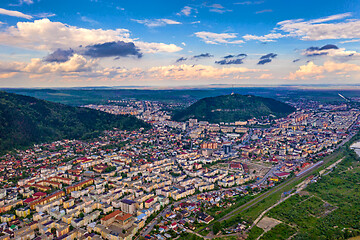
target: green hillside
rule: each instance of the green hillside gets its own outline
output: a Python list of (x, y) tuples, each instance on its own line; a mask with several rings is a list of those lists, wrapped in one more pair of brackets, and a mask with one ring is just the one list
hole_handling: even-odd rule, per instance
[(81, 139), (96, 136), (103, 130), (109, 130), (115, 128), (126, 130), (134, 130), (142, 127), (149, 128), (148, 124), (131, 116), (126, 116), (112, 115), (107, 113), (89, 109), (73, 107), (56, 103), (41, 100), (31, 97), (4, 92), (0, 91), (0, 153), (14, 148), (26, 147), (36, 143), (46, 142), (63, 139)]
[(195, 118), (202, 121), (208, 121), (212, 123), (227, 122), (232, 122), (242, 120), (247, 120), (255, 117), (257, 118), (265, 116), (273, 115), (276, 117), (283, 117), (295, 111), (293, 107), (289, 105), (270, 98), (266, 98), (249, 95), (232, 94), (234, 95), (226, 95), (215, 97), (203, 98), (185, 109), (177, 112), (173, 115), (173, 119), (177, 121), (185, 121), (191, 118)]

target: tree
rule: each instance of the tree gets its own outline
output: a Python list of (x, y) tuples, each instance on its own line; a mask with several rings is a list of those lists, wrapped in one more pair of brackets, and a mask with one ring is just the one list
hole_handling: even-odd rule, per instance
[(213, 230), (212, 228), (214, 234), (216, 235), (221, 229), (221, 223), (219, 222), (215, 222), (213, 226)]

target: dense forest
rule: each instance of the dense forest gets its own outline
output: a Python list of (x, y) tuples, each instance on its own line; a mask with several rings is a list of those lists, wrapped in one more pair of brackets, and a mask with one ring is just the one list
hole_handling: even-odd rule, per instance
[(232, 94), (222, 96), (205, 98), (200, 100), (183, 110), (174, 113), (173, 119), (177, 121), (185, 121), (191, 118), (195, 118), (202, 121), (208, 121), (212, 123), (227, 122), (232, 122), (242, 120), (247, 120), (256, 117), (256, 118), (265, 117), (272, 115), (277, 118), (285, 116), (295, 111), (293, 107), (287, 104), (270, 98), (266, 98), (249, 95)]
[(16, 148), (27, 147), (35, 143), (47, 142), (62, 139), (82, 139), (94, 137), (104, 130), (110, 130), (114, 128), (125, 130), (133, 130), (141, 128), (149, 128), (150, 126), (144, 122), (132, 116), (127, 116), (113, 115), (95, 110), (83, 108), (73, 107), (61, 104), (41, 100), (31, 97), (4, 92), (0, 91), (0, 153)]

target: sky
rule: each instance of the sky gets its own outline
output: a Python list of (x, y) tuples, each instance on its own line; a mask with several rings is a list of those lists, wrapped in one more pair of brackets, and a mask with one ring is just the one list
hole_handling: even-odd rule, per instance
[(209, 85), (214, 84), (259, 85), (355, 85), (360, 84), (360, 0), (232, 0), (212, 1), (184, 0), (180, 1), (148, 0), (120, 0), (116, 1), (102, 0), (2, 0), (0, 4), (0, 87), (64, 87), (97, 86), (159, 86), (163, 87)]

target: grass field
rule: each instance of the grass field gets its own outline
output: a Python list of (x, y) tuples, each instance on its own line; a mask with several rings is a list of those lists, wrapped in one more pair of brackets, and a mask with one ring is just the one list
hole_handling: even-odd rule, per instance
[(347, 152), (344, 160), (329, 174), (322, 177), (319, 181), (308, 186), (305, 190), (309, 192), (309, 196), (303, 196), (295, 195), (281, 204), (269, 211), (268, 216), (282, 221), (295, 227), (298, 231), (297, 235), (292, 239), (298, 240), (305, 239), (346, 239), (360, 234), (360, 208), (359, 204), (360, 194), (360, 165), (353, 153)]
[[(221, 226), (225, 228), (231, 227), (232, 225), (237, 224), (240, 220), (238, 219), (244, 220), (251, 223), (265, 210), (273, 205), (281, 199), (282, 193), (293, 189), (307, 177), (305, 175), (304, 177), (292, 179), (288, 184), (279, 191), (272, 194), (267, 194), (263, 199), (255, 205), (247, 209), (244, 207), (239, 208), (230, 218), (221, 222)], [(343, 157), (345, 153), (345, 148), (341, 148), (343, 149), (337, 151), (323, 159), (326, 163), (319, 169), (315, 172), (321, 171), (319, 170), (330, 165)], [(248, 239), (255, 239), (260, 236), (263, 231), (262, 229), (258, 229), (255, 225), (249, 232)], [(204, 228), (200, 228), (195, 231), (199, 232)]]
[(261, 238), (263, 240), (285, 240), (292, 236), (297, 231), (293, 228), (286, 224), (279, 224), (269, 231), (264, 234)]
[[(305, 177), (298, 179), (285, 187), (280, 191), (264, 199), (257, 204), (257, 205), (250, 208), (240, 213), (240, 215), (249, 221), (254, 221), (260, 214), (262, 212), (274, 204), (281, 199), (282, 192), (286, 192), (292, 190), (295, 186), (301, 182), (302, 182)], [(340, 150), (335, 153), (324, 158), (326, 159), (323, 160), (328, 161), (328, 163), (324, 165), (324, 167), (330, 165), (344, 156), (344, 150)]]
[(248, 235), (247, 240), (254, 240), (258, 238), (264, 231), (264, 230), (256, 226), (255, 226), (249, 231)]

